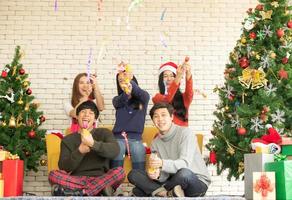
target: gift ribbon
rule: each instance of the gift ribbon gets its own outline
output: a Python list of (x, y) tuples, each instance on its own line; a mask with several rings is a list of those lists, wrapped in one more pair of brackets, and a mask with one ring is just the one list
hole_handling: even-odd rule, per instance
[(130, 150), (129, 145), (127, 134), (126, 132), (122, 132), (121, 134), (124, 138), (125, 139), (125, 143), (127, 150), (129, 159), (130, 158), (131, 158)]
[(274, 154), (274, 160), (280, 162), (278, 161), (283, 161), (287, 159), (287, 156), (286, 155), (278, 154)]

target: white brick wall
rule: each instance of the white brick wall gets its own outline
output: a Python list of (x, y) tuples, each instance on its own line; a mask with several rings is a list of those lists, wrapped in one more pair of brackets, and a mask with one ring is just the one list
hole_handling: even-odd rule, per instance
[[(69, 98), (73, 79), (77, 73), (86, 71), (86, 66), (90, 48), (93, 50), (91, 67), (92, 71), (97, 71), (100, 85), (106, 101), (106, 110), (102, 113), (101, 118), (104, 124), (114, 124), (114, 112), (111, 102), (112, 97), (117, 94), (114, 78), (116, 72), (115, 67), (121, 60), (128, 61), (133, 67), (141, 87), (146, 89), (153, 96), (157, 91), (158, 66), (163, 62), (170, 60), (181, 63), (186, 55), (190, 55), (194, 82), (194, 87), (203, 91), (208, 95), (206, 99), (199, 95), (195, 96), (190, 111), (190, 126), (194, 131), (205, 134), (205, 144), (211, 136), (210, 131), (214, 117), (212, 116), (218, 97), (212, 91), (216, 84), (223, 84), (223, 72), (229, 55), (241, 33), (241, 23), (246, 15), (245, 11), (250, 7), (254, 8), (257, 2), (253, 0), (156, 0), (146, 0), (139, 6), (128, 12), (129, 1), (119, 0), (111, 0), (103, 1), (100, 12), (96, 0), (58, 0), (58, 11), (54, 11), (54, 0), (12, 0), (8, 1), (0, 0), (0, 64), (2, 69), (5, 64), (12, 60), (15, 46), (19, 45), (25, 50), (25, 56), (22, 62), (29, 75), (34, 96), (39, 101), (47, 119), (44, 128), (64, 130), (68, 125), (67, 119), (63, 110), (63, 101)], [(234, 181), (230, 182), (226, 181), (226, 176), (217, 176), (215, 167), (209, 167), (213, 182), (207, 194), (243, 194), (243, 183)], [(28, 172), (25, 177), (24, 190), (39, 195), (49, 194), (49, 185), (47, 181), (46, 167), (41, 167), (38, 173)], [(166, 32), (165, 40), (168, 48), (166, 48), (161, 44), (160, 37), (161, 32)], [(162, 11), (167, 8), (163, 21), (160, 20)], [(151, 124), (148, 115), (146, 124)], [(129, 14), (129, 22), (127, 25), (126, 19)], [(203, 152), (206, 157), (208, 152)]]

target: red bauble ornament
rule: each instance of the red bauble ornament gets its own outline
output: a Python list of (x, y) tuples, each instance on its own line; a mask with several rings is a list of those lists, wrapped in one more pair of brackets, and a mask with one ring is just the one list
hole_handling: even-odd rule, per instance
[(28, 134), (27, 134), (29, 138), (33, 139), (33, 137), (34, 139), (36, 135), (35, 131), (31, 130), (33, 131), (28, 132)]
[(239, 63), (240, 67), (244, 69), (248, 67), (249, 65), (249, 60), (245, 57), (243, 57), (239, 59)]
[(242, 127), (241, 127), (237, 129), (237, 133), (240, 135), (245, 135), (246, 133), (246, 129)]
[(43, 116), (42, 116), (39, 118), (41, 122), (45, 122), (46, 118)]
[(255, 9), (259, 11), (262, 11), (263, 9), (263, 5), (262, 4), (258, 4)]
[(263, 112), (260, 116), (260, 119), (264, 122), (268, 121), (267, 120), (267, 115), (264, 113)]
[(22, 68), (19, 69), (19, 74), (21, 75), (25, 74), (25, 70)]
[(253, 13), (252, 12), (252, 8), (249, 8), (246, 12), (249, 14)]
[(31, 95), (32, 93), (32, 91), (29, 87), (26, 91), (26, 94)]
[(283, 37), (284, 34), (284, 30), (282, 29), (278, 29), (277, 31), (277, 35), (279, 38)]
[(279, 77), (282, 79), (288, 79), (288, 75), (287, 71), (286, 71), (282, 68), (281, 68), (278, 73)]
[(292, 27), (292, 20), (291, 20), (287, 23), (287, 27), (291, 29)]
[(256, 34), (255, 32), (251, 32), (249, 35), (250, 39), (255, 39), (257, 35)]
[(235, 96), (232, 94), (228, 96), (228, 99), (231, 101), (233, 101)]
[(210, 163), (215, 164), (217, 163), (216, 156), (216, 152), (214, 151), (210, 151), (210, 153), (209, 157)]
[(1, 77), (5, 78), (6, 76), (7, 78), (8, 73), (7, 72), (3, 70), (1, 74)]
[(289, 59), (286, 57), (285, 56), (282, 60), (283, 65), (284, 64), (287, 64)]

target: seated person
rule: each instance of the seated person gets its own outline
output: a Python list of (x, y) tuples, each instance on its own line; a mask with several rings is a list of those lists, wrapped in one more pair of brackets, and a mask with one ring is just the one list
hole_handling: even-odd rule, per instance
[(110, 130), (103, 128), (93, 128), (93, 124), (98, 118), (99, 112), (95, 103), (91, 100), (87, 100), (79, 105), (76, 110), (76, 113), (79, 126), (83, 128), (76, 134), (69, 134), (61, 141), (61, 149), (59, 163), (59, 170), (54, 170), (49, 173), (49, 181), (53, 186), (52, 196), (93, 196), (102, 195), (111, 196), (113, 192), (122, 182), (125, 177), (124, 169), (120, 167), (110, 169), (110, 159), (114, 158), (118, 155), (120, 150), (117, 142)]
[(200, 152), (196, 139), (196, 135), (187, 127), (178, 126), (172, 123), (173, 113), (173, 108), (170, 104), (164, 103), (156, 103), (150, 111), (150, 116), (154, 124), (159, 129), (159, 135), (152, 141), (151, 148), (152, 152), (156, 151), (157, 156), (150, 155), (149, 164), (149, 168), (147, 172), (137, 169), (133, 169), (128, 175), (128, 181), (135, 186), (132, 191), (134, 196), (158, 196), (165, 197), (169, 196), (182, 197), (186, 196), (191, 197), (204, 196), (211, 181), (208, 171)]

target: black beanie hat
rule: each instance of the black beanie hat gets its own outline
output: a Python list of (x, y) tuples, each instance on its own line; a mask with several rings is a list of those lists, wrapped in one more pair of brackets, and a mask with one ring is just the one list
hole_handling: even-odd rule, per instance
[(99, 113), (98, 109), (96, 105), (93, 101), (89, 100), (88, 100), (84, 102), (79, 105), (76, 110), (76, 115), (78, 115), (80, 111), (84, 110), (85, 109), (89, 109), (93, 111), (95, 115), (95, 119), (97, 119), (99, 115)]

